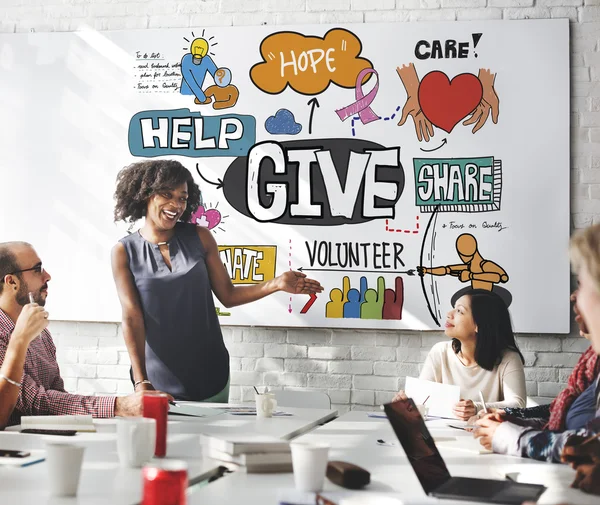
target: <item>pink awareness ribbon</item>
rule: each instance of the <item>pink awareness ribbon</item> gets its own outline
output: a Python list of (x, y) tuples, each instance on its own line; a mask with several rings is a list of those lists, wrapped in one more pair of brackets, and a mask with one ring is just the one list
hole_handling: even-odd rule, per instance
[[(342, 121), (358, 113), (360, 120), (364, 125), (381, 118), (371, 109), (370, 105), (377, 95), (379, 86), (377, 71), (371, 68), (365, 68), (358, 74), (356, 82), (355, 91), (356, 102), (340, 109), (336, 110), (336, 112)], [(365, 96), (362, 89), (362, 81), (366, 75), (371, 73), (375, 74), (377, 81), (373, 89)]]

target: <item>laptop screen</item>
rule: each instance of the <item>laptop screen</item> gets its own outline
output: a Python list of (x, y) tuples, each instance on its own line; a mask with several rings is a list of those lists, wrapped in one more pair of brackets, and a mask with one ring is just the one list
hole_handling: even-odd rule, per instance
[(429, 494), (451, 478), (450, 474), (434, 442), (433, 438), (427, 428), (412, 399), (411, 398), (383, 405), (388, 419), (410, 462), (426, 494)]

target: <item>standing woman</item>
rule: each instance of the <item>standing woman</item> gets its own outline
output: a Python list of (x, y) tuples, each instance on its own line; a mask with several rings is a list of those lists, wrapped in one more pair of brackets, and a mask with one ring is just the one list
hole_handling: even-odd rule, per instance
[(187, 222), (200, 203), (200, 191), (191, 174), (181, 163), (171, 160), (155, 160), (135, 163), (123, 169), (117, 176), (116, 201), (114, 214), (115, 222), (123, 220), (132, 224), (144, 217), (144, 226), (120, 240), (112, 249), (112, 270), (122, 308), (122, 328), (131, 363), (135, 391), (157, 389), (169, 393), (179, 400), (227, 402), (229, 395), (229, 355), (224, 343), (213, 299), (213, 292), (222, 304), (228, 308), (252, 302), (278, 291), (308, 295), (322, 291), (320, 284), (299, 272), (288, 271), (271, 280), (247, 287), (234, 286), (220, 258), (216, 242), (208, 229)]

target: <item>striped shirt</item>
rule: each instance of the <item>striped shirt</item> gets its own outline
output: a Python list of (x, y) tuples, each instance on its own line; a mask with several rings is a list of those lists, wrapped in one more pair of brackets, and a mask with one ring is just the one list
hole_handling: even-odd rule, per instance
[[(46, 328), (28, 347), (24, 367), (23, 375), (21, 379), (22, 387), (14, 410), (7, 425), (19, 424), (21, 416), (42, 415), (70, 415), (89, 414), (97, 418), (103, 418), (114, 417), (115, 397), (86, 396), (71, 394), (65, 391), (56, 357), (56, 348), (49, 332)], [(0, 309), (0, 365), (4, 360), (11, 335), (15, 327), (13, 321)]]

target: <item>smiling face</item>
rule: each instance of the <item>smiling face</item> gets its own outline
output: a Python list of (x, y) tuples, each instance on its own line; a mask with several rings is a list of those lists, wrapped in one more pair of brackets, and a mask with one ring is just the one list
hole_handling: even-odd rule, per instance
[(153, 195), (147, 200), (147, 207), (146, 218), (156, 230), (163, 231), (172, 229), (186, 209), (188, 198), (188, 187), (186, 182), (171, 189), (164, 189)]
[(451, 338), (455, 338), (461, 341), (471, 340), (476, 338), (477, 326), (474, 321), (471, 309), (471, 300), (468, 295), (464, 295), (456, 301), (454, 308), (449, 311), (446, 319), (445, 330), (445, 334)]

